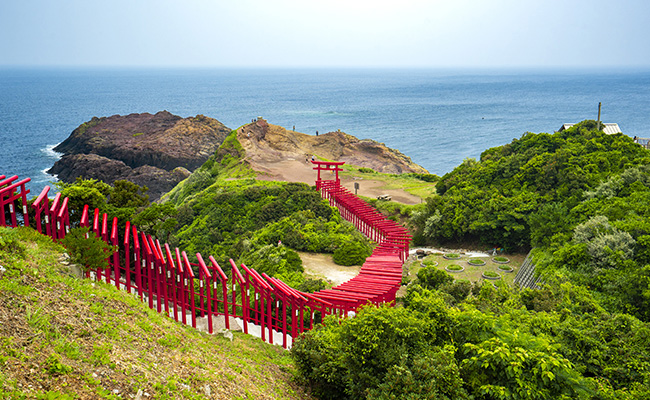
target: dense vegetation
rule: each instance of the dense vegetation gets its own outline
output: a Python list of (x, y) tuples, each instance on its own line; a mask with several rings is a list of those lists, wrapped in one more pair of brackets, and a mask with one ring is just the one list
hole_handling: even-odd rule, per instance
[[(509, 144), (484, 151), (479, 162), (469, 158), (451, 172), (443, 176), (437, 185), (438, 196), (428, 198), (427, 211), (420, 219), (419, 240), (432, 239), (442, 241), (478, 241), (484, 244), (503, 247), (509, 250), (526, 249), (539, 244), (535, 239), (562, 230), (564, 226), (557, 227), (556, 215), (561, 215), (585, 200), (585, 194), (598, 188), (600, 184), (632, 167), (650, 164), (650, 154), (625, 135), (607, 135), (595, 129), (595, 121), (585, 121), (567, 130), (553, 134), (542, 133), (538, 134), (529, 133)], [(552, 221), (550, 226), (542, 221)]]
[(178, 246), (190, 253), (211, 254), (225, 266), (229, 258), (237, 259), (261, 272), (278, 277), (295, 286), (302, 283), (302, 263), (295, 251), (303, 251), (323, 253), (332, 253), (348, 243), (354, 243), (363, 250), (354, 254), (351, 264), (360, 264), (370, 254), (370, 247), (366, 239), (350, 224), (342, 220), (336, 211), (320, 198), (319, 193), (304, 184), (256, 181), (252, 180), (238, 180), (226, 183), (213, 185), (182, 203), (180, 209), (184, 215), (180, 229), (174, 233)]
[[(536, 291), (514, 292), (505, 285), (495, 288), (491, 284), (475, 285), (460, 281), (452, 283), (441, 277), (427, 276), (426, 283), (410, 285), (404, 307), (365, 307), (354, 318), (338, 321), (332, 319), (301, 337), (294, 345), (292, 353), (302, 378), (321, 399), (637, 399), (650, 397), (650, 326), (629, 315), (606, 312), (586, 290), (568, 283)], [(434, 281), (439, 290), (431, 290), (425, 287)]]
[(220, 335), (210, 335), (178, 323), (150, 309), (136, 297), (107, 284), (71, 277), (69, 268), (59, 262), (63, 249), (49, 238), (29, 228), (0, 228), (0, 263), (4, 272), (0, 278), (0, 399), (148, 399), (303, 399), (311, 397), (293, 383), (293, 365), (288, 353), (282, 347), (265, 344), (259, 339), (236, 332), (232, 342)]
[(467, 160), (438, 183), (439, 195), (428, 199), (426, 210), (413, 218), (418, 227), (418, 241), (477, 241), (492, 247), (504, 247), (510, 250), (535, 248), (535, 264), (546, 281), (569, 281), (589, 288), (609, 311), (630, 313), (646, 321), (650, 320), (650, 207), (650, 153), (622, 134), (608, 135), (596, 130), (594, 121), (585, 121), (567, 130), (553, 134), (527, 134), (507, 145), (486, 150), (479, 161)]

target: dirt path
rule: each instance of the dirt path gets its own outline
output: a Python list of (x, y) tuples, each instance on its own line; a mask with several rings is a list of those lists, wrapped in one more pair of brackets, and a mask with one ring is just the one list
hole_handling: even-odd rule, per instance
[(348, 177), (346, 177), (341, 180), (343, 186), (354, 193), (354, 183), (359, 183), (359, 189), (357, 192), (358, 195), (374, 198), (380, 195), (390, 195), (393, 201), (405, 204), (412, 205), (421, 203), (423, 201), (418, 197), (400, 189), (390, 189), (382, 188), (385, 184), (384, 182), (380, 181), (364, 179), (355, 179)]
[(333, 286), (341, 284), (357, 276), (361, 267), (359, 266), (352, 266), (348, 267), (335, 264), (332, 260), (332, 256), (328, 254), (318, 254), (314, 253), (298, 252), (303, 262), (306, 276), (312, 276), (316, 278), (323, 278), (330, 282)]

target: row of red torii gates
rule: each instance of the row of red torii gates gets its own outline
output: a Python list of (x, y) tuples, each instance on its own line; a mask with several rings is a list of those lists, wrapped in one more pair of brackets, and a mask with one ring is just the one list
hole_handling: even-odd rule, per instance
[[(243, 331), (257, 330), (261, 340), (289, 347), (293, 339), (329, 314), (345, 316), (369, 302), (376, 305), (393, 302), (402, 280), (402, 265), (408, 254), (410, 236), (405, 228), (390, 220), (346, 189), (341, 186), (338, 173), (343, 162), (329, 162), (313, 161), (318, 174), (316, 185), (322, 196), (339, 209), (341, 215), (377, 244), (371, 256), (367, 258), (358, 276), (331, 289), (313, 293), (305, 293), (292, 288), (281, 281), (243, 264), (238, 265), (230, 258), (230, 277), (212, 256), (205, 258), (198, 252), (196, 262), (192, 262), (186, 253), (142, 232), (129, 222), (120, 230), (118, 220), (85, 206), (79, 224), (118, 250), (108, 256), (109, 268), (86, 272), (86, 277), (106, 282), (137, 296), (151, 308), (164, 313), (180, 322), (197, 327), (197, 322), (205, 324), (209, 334), (214, 332), (215, 318), (224, 318), (225, 329), (231, 329), (232, 317), (239, 319)], [(45, 187), (33, 202), (28, 201), (26, 185), (31, 179), (0, 176), (0, 226), (30, 226), (58, 242), (68, 234), (71, 226), (67, 198), (62, 198), (58, 192), (52, 200), (48, 196), (50, 187)], [(323, 180), (320, 174), (324, 171), (335, 172), (335, 180)]]

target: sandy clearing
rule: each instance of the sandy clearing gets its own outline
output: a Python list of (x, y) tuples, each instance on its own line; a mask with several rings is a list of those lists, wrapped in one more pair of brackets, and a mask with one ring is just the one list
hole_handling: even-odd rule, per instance
[(332, 255), (328, 254), (323, 254), (302, 252), (298, 252), (302, 260), (305, 271), (305, 275), (308, 277), (324, 278), (334, 286), (344, 283), (358, 275), (361, 266), (352, 266), (348, 267), (335, 264), (332, 260)]

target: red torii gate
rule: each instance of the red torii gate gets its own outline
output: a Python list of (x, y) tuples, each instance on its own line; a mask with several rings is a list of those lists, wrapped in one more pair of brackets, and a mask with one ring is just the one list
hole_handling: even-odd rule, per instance
[(321, 171), (331, 171), (335, 172), (335, 180), (334, 180), (337, 184), (340, 183), (338, 172), (343, 170), (342, 168), (338, 168), (342, 165), (346, 163), (344, 162), (317, 161), (312, 160), (311, 163), (317, 166), (313, 169), (317, 171), (318, 173), (316, 184), (316, 187), (319, 191), (321, 188), (321, 182), (323, 182), (321, 175)]

